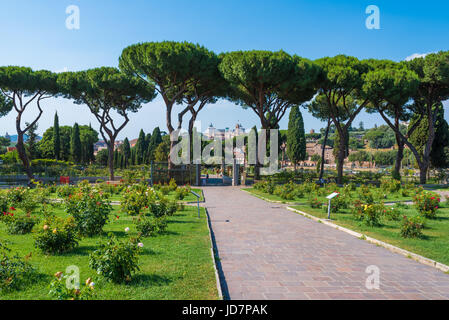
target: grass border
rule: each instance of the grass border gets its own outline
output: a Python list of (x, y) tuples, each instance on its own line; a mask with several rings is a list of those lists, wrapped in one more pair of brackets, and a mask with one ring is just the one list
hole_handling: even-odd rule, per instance
[(224, 300), (224, 297), (222, 287), (218, 270), (218, 266), (216, 258), (215, 259), (216, 253), (218, 256), (218, 250), (216, 244), (214, 240), (211, 222), (209, 213), (207, 208), (205, 206), (205, 211), (206, 215), (208, 228), (209, 232), (209, 237), (211, 245), (211, 254), (214, 266), (215, 275), (216, 279), (216, 284), (219, 297), (219, 300)]
[(398, 253), (408, 258), (410, 258), (418, 262), (435, 268), (446, 273), (449, 272), (449, 266), (428, 258), (398, 247), (390, 244), (371, 237), (365, 235), (344, 227), (338, 225), (334, 223), (329, 220), (316, 217), (312, 215), (297, 209), (287, 206), (286, 209), (293, 212), (300, 214), (305, 217), (334, 228), (340, 230), (360, 239), (365, 240), (369, 242), (385, 248), (395, 253)]

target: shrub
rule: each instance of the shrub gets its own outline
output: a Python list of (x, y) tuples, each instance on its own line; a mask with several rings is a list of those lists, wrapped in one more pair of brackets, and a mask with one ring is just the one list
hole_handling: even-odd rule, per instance
[(2, 220), (6, 225), (8, 234), (26, 234), (30, 233), (34, 226), (39, 220), (29, 215), (15, 215), (10, 212), (4, 212)]
[(0, 242), (0, 290), (4, 291), (17, 290), (23, 286), (29, 283), (33, 280), (35, 273), (35, 269), (28, 263), (28, 258), (22, 259), (16, 255), (12, 256), (11, 251), (6, 245)]
[(137, 230), (142, 237), (145, 237), (154, 236), (160, 233), (164, 233), (167, 228), (167, 220), (166, 216), (157, 217), (153, 217), (141, 216), (135, 220)]
[(374, 196), (372, 192), (371, 193), (371, 188), (365, 185), (361, 185), (359, 189), (358, 195), (360, 200), (364, 201), (365, 203), (372, 204), (374, 201)]
[(25, 213), (29, 215), (33, 213), (41, 204), (41, 203), (45, 203), (45, 202), (42, 197), (34, 196), (31, 192), (27, 192), (24, 197), (20, 203), (18, 203), (18, 208), (22, 209)]
[(390, 193), (394, 193), (398, 192), (401, 188), (401, 184), (400, 180), (383, 177), (381, 180), (381, 189), (385, 191)]
[(170, 201), (166, 198), (165, 197), (161, 197), (158, 202), (154, 202), (150, 203), (149, 210), (150, 212), (154, 217), (171, 216), (177, 211), (178, 207), (176, 201)]
[(2, 214), (8, 211), (9, 207), (9, 200), (7, 196), (3, 194), (0, 193), (0, 214)]
[(383, 214), (384, 208), (384, 204), (364, 204), (360, 201), (356, 200), (353, 205), (353, 209), (352, 212), (355, 218), (362, 221), (369, 226), (376, 226), (380, 225), (381, 218)]
[(359, 220), (363, 220), (364, 216), (364, 203), (360, 200), (356, 199), (353, 203), (352, 213), (355, 219)]
[(169, 182), (169, 190), (172, 191), (176, 191), (177, 187), (178, 187), (174, 179), (175, 178), (171, 178)]
[(436, 217), (436, 213), (439, 207), (440, 198), (435, 194), (430, 192), (424, 191), (417, 193), (413, 198), (414, 204), (420, 214), (422, 215), (426, 218), (434, 218)]
[(72, 186), (68, 185), (63, 185), (58, 187), (56, 192), (58, 197), (62, 198), (66, 198), (75, 193), (76, 192), (76, 188)]
[(126, 281), (130, 281), (133, 273), (140, 270), (138, 266), (139, 245), (135, 243), (137, 241), (129, 241), (123, 242), (119, 240), (111, 234), (106, 244), (101, 243), (98, 249), (89, 255), (89, 266), (93, 269), (100, 275), (109, 280), (116, 283), (120, 283)]
[(101, 192), (92, 191), (90, 192), (83, 192), (77, 193), (65, 199), (66, 212), (74, 218), (77, 232), (81, 235), (90, 237), (102, 233), (104, 227), (108, 221), (108, 217), (112, 210), (110, 203), (107, 196)]
[(305, 193), (310, 194), (314, 193), (320, 189), (320, 188), (316, 183), (312, 182), (307, 182), (303, 184), (303, 189)]
[(76, 230), (77, 226), (73, 217), (70, 217), (65, 219), (54, 216), (49, 216), (42, 222), (35, 234), (35, 246), (47, 254), (57, 254), (67, 252), (75, 248), (78, 244), (78, 236)]
[(171, 190), (169, 186), (165, 184), (166, 185), (162, 185), (159, 189), (159, 190), (163, 195), (167, 195), (169, 194)]
[(121, 212), (126, 213), (129, 215), (134, 216), (139, 215), (144, 209), (148, 207), (151, 202), (154, 202), (155, 196), (153, 189), (149, 188), (146, 188), (143, 190), (137, 186), (133, 186), (135, 187), (130, 187), (125, 191), (121, 201)]
[(191, 190), (190, 186), (188, 184), (187, 186), (181, 187), (177, 187), (175, 195), (175, 199), (179, 200), (183, 200), (184, 198), (190, 194)]
[(13, 188), (8, 190), (7, 195), (9, 203), (16, 206), (24, 200), (28, 191), (28, 188), (20, 187), (16, 187), (18, 188)]
[(312, 208), (321, 208), (323, 204), (323, 203), (316, 198), (313, 198), (309, 199), (309, 206)]
[(423, 237), (422, 230), (424, 227), (424, 221), (423, 217), (419, 216), (414, 216), (409, 218), (406, 216), (404, 216), (401, 225), (401, 229), (400, 233), (402, 237), (407, 238), (419, 238)]
[(63, 274), (62, 272), (58, 272), (53, 276), (55, 277), (49, 286), (49, 295), (53, 298), (57, 300), (89, 300), (95, 297), (94, 292), (95, 285), (89, 277), (81, 288), (68, 288), (66, 284), (68, 276)]
[(401, 213), (401, 212), (398, 207), (394, 206), (385, 206), (384, 211), (383, 209), (383, 214), (386, 219), (392, 221), (397, 221), (400, 219)]
[(294, 199), (296, 194), (295, 193), (296, 185), (292, 182), (291, 181), (288, 183), (283, 185), (279, 185), (275, 187), (274, 194), (279, 196), (280, 197), (285, 200), (292, 200)]

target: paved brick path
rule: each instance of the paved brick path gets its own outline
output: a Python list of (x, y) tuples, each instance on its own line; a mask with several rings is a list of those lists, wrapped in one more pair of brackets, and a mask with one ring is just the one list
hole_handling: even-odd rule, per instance
[[(287, 210), (281, 205), (266, 202), (250, 195), (234, 187), (205, 187), (204, 192), (219, 256), (221, 276), (225, 278), (225, 297), (232, 299), (449, 299), (449, 276), (440, 271), (351, 236), (343, 232), (313, 221)], [(368, 290), (364, 285), (369, 274), (364, 272), (369, 265), (377, 265), (380, 270), (380, 290)]]

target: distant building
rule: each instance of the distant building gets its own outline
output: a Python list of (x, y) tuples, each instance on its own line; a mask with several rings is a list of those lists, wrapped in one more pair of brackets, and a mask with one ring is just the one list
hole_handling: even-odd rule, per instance
[[(107, 145), (105, 141), (103, 140), (101, 140), (94, 144), (94, 155), (97, 155), (99, 151), (107, 149)], [(114, 148), (116, 149), (122, 145), (124, 141), (118, 140), (116, 142), (115, 140)], [(137, 142), (137, 139), (136, 140)]]
[[(308, 161), (311, 161), (311, 157), (314, 155), (318, 155), (321, 156), (322, 150), (322, 145), (316, 142), (310, 142), (306, 143), (306, 151), (309, 158)], [(326, 164), (330, 164), (335, 163), (335, 158), (333, 154), (333, 148), (329, 146), (326, 146), (325, 151), (324, 159)]]
[(203, 134), (203, 136), (210, 140), (216, 139), (215, 138), (224, 140), (225, 139), (231, 139), (238, 136), (245, 134), (246, 132), (245, 128), (240, 124), (236, 124), (235, 129), (231, 130), (228, 128), (222, 129), (218, 129), (214, 127), (212, 123), (208, 127)]

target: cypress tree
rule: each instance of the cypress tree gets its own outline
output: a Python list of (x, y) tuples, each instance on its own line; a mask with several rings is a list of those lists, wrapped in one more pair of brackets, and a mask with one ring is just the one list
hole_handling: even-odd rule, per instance
[(159, 127), (155, 127), (153, 131), (149, 142), (147, 153), (147, 155), (150, 161), (153, 160), (155, 160), (155, 151), (157, 147), (162, 141), (161, 131), (160, 131)]
[(60, 136), (59, 119), (57, 112), (56, 111), (54, 118), (53, 137), (53, 149), (54, 155), (56, 160), (60, 160), (61, 140)]
[(75, 124), (72, 131), (71, 142), (71, 152), (72, 160), (76, 163), (80, 163), (82, 159), (81, 144), (80, 133), (79, 126), (76, 122)]
[(142, 164), (144, 159), (145, 150), (145, 134), (143, 130), (144, 129), (141, 129), (138, 140), (137, 140), (135, 148), (136, 148), (136, 164)]
[(297, 163), (306, 159), (306, 143), (304, 127), (303, 118), (298, 106), (292, 107), (289, 115), (289, 119), (287, 137), (287, 154), (290, 160), (294, 165), (294, 169), (296, 170)]
[(124, 164), (125, 168), (128, 167), (130, 158), (131, 158), (131, 149), (130, 144), (128, 138), (125, 138), (124, 142), (123, 143), (122, 149), (124, 158)]

